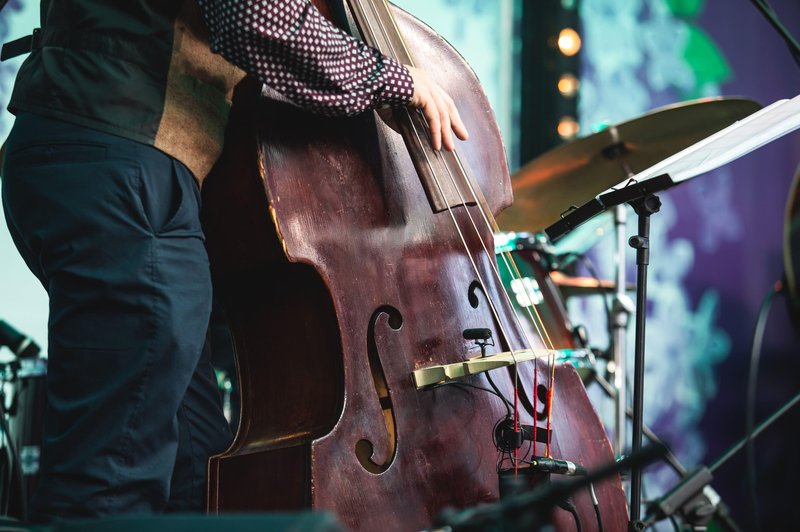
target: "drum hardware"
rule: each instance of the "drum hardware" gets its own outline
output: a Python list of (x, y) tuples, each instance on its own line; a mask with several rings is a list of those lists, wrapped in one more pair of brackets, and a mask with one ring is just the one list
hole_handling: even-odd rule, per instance
[(553, 255), (554, 249), (545, 233), (510, 232), (495, 234), (495, 250), (497, 255), (508, 252), (515, 255), (517, 264), (521, 271), (520, 277), (505, 274), (503, 260), (498, 265), (503, 275), (504, 286), (511, 297), (513, 306), (523, 322), (527, 323), (529, 319), (525, 308), (536, 304), (537, 311), (550, 335), (556, 354), (556, 363), (569, 363), (576, 369), (585, 385), (590, 383), (596, 372), (596, 364), (595, 353), (587, 347), (585, 328), (573, 326), (569, 321), (564, 303), (564, 297), (551, 276), (557, 270), (559, 257)]
[(44, 411), (46, 403), (45, 383), (47, 362), (45, 358), (20, 358), (3, 365), (0, 374), (0, 416), (2, 420), (2, 430), (10, 459), (11, 477), (4, 487), (3, 504), (8, 510), (5, 514), (24, 519), (27, 512), (27, 504), (38, 480)]
[(20, 519), (24, 518), (27, 513), (26, 501), (23, 495), (22, 470), (16, 444), (9, 428), (6, 404), (6, 390), (7, 377), (11, 372), (10, 364), (5, 364), (0, 374), (0, 446), (2, 450), (0, 457), (0, 514)]
[[(609, 312), (611, 343), (615, 373), (613, 382), (619, 391), (615, 405), (614, 450), (619, 456), (627, 444), (625, 412), (627, 404), (625, 377), (627, 373), (625, 340), (629, 319), (633, 312), (633, 303), (627, 294), (625, 250), (626, 207), (624, 203), (608, 209), (591, 201), (597, 195), (619, 185), (635, 174), (656, 164), (758, 110), (761, 106), (752, 100), (733, 98), (717, 98), (692, 101), (660, 108), (634, 119), (614, 125), (591, 135), (564, 144), (531, 161), (512, 176), (512, 186), (515, 198), (514, 204), (497, 218), (502, 229), (518, 231), (546, 231), (553, 253), (562, 253), (561, 268), (565, 265), (571, 250), (563, 248), (577, 245), (579, 254), (586, 252), (593, 233), (596, 238), (609, 233), (613, 224), (615, 237), (614, 269), (615, 290)], [(556, 237), (548, 228), (559, 225), (561, 229)]]
[(37, 357), (40, 352), (40, 347), (30, 338), (15, 329), (3, 320), (0, 320), (0, 347), (7, 347), (17, 358), (30, 358)]
[[(558, 270), (553, 270), (549, 275), (561, 292), (565, 299), (578, 296), (587, 296), (603, 294), (615, 293), (617, 289), (617, 283), (609, 280), (597, 279), (593, 277), (573, 276), (565, 274)], [(635, 284), (628, 283), (625, 288), (625, 292), (632, 292), (636, 289)]]
[(571, 329), (572, 336), (578, 345), (588, 345), (588, 332), (585, 326), (581, 324), (577, 324)]
[(679, 513), (695, 530), (706, 530), (706, 526), (713, 517), (718, 517), (728, 530), (735, 531), (740, 530), (727, 513), (727, 509), (710, 484), (713, 480), (713, 473), (767, 428), (800, 402), (800, 393), (798, 393), (756, 427), (753, 431), (734, 444), (709, 466), (701, 466), (690, 472), (685, 470), (680, 474), (684, 479), (665, 495), (650, 504), (648, 514), (643, 523), (647, 527)]

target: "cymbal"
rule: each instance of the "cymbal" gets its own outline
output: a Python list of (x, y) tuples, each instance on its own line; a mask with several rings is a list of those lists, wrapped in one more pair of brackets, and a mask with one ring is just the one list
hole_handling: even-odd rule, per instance
[(591, 135), (562, 144), (530, 162), (512, 176), (514, 204), (499, 215), (497, 221), (502, 231), (541, 231), (559, 220), (560, 216), (572, 206), (580, 206), (606, 190), (623, 183), (628, 178), (760, 109), (761, 105), (750, 99), (719, 97), (684, 102), (656, 109), (634, 119), (614, 125)]

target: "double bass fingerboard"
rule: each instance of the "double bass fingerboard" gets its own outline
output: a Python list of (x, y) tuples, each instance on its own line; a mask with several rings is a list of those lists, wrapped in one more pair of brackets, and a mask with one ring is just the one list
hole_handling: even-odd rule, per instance
[[(473, 205), (477, 202), (467, 174), (456, 152), (436, 151), (431, 146), (428, 124), (423, 115), (418, 109), (403, 108), (395, 110), (394, 116), (420, 179), (433, 212), (439, 212), (462, 205)], [(363, 39), (369, 45), (379, 50), (385, 55), (405, 65), (414, 66), (413, 59), (398, 28), (390, 7), (385, 0), (348, 0), (348, 4)]]

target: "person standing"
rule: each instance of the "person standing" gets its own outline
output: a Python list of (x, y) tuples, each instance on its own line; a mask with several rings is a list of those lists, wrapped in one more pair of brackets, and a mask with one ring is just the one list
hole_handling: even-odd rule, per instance
[(207, 457), (224, 450), (232, 438), (219, 399), (205, 341), (211, 306), (211, 281), (199, 215), (201, 183), (221, 152), (232, 89), (248, 73), (311, 112), (334, 116), (351, 115), (386, 106), (420, 107), (429, 123), (434, 148), (454, 149), (453, 135), (464, 140), (468, 136), (450, 97), (421, 71), (398, 64), (334, 27), (306, 0), (135, 0), (120, 3), (91, 0), (42, 0), (42, 28), (33, 41), (33, 50), (19, 71), (9, 109), (16, 117), (2, 163), (2, 198), (9, 230), (21, 255), (50, 297), (47, 398), (39, 484), (31, 504), (30, 521), (120, 514), (203, 510)]

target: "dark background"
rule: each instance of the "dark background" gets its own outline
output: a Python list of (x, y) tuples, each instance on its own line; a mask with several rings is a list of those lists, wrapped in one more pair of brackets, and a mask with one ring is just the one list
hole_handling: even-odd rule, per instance
[[(707, 443), (706, 464), (710, 464), (744, 434), (747, 375), (753, 332), (761, 300), (783, 273), (783, 248), (784, 212), (792, 180), (800, 161), (800, 135), (794, 132), (729, 165), (734, 185), (733, 205), (740, 218), (743, 231), (738, 241), (724, 242), (714, 252), (705, 252), (698, 245), (694, 269), (687, 280), (689, 291), (695, 295), (712, 286), (720, 293), (720, 310), (717, 322), (731, 337), (731, 353), (716, 369), (719, 393), (708, 405), (700, 429)], [(724, 94), (746, 96), (766, 105), (778, 99), (793, 97), (800, 93), (800, 69), (775, 31), (748, 1), (744, 0), (708, 1), (698, 21), (719, 46), (732, 67), (733, 78), (722, 86)], [(800, 475), (800, 409), (796, 408), (756, 440), (757, 490), (762, 530), (785, 530), (800, 523), (800, 505), (796, 500)], [(800, 337), (789, 318), (784, 297), (777, 297), (767, 325), (759, 373), (756, 418), (762, 420), (800, 390)], [(716, 472), (714, 485), (746, 531), (754, 528), (745, 479), (745, 453), (739, 453)], [(702, 186), (701, 177), (671, 192), (679, 208), (679, 222), (673, 235), (696, 241), (697, 210), (703, 208), (695, 189)], [(772, 4), (786, 27), (797, 39), (800, 34), (800, 3), (796, 0), (772, 0)]]

